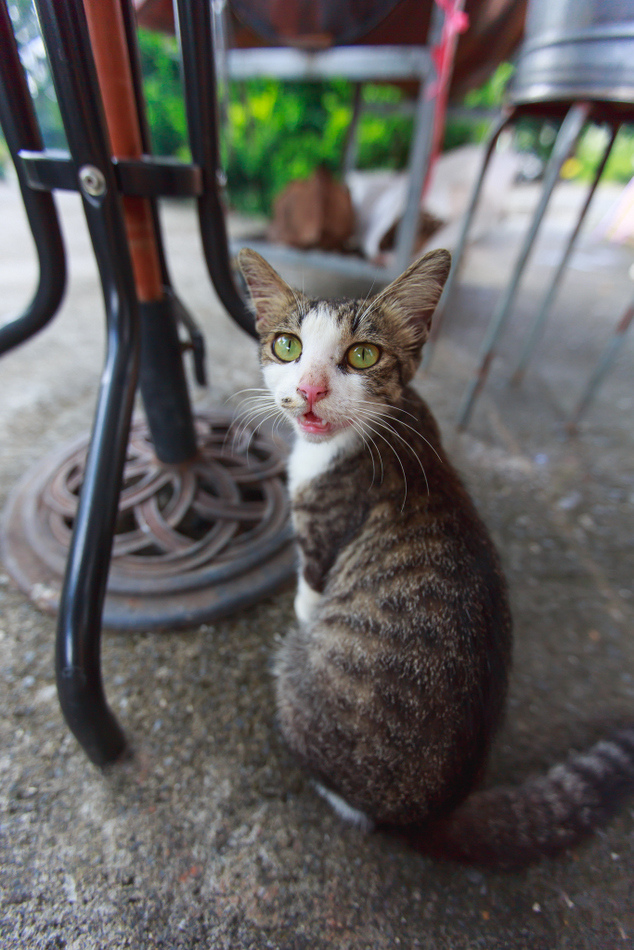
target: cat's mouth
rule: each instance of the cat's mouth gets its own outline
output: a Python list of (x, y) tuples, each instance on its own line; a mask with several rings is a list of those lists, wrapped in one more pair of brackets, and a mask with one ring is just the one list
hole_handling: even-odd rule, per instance
[(297, 418), (297, 422), (300, 428), (304, 433), (313, 434), (320, 434), (322, 435), (331, 433), (336, 427), (331, 423), (326, 420), (322, 419), (312, 411), (307, 411)]

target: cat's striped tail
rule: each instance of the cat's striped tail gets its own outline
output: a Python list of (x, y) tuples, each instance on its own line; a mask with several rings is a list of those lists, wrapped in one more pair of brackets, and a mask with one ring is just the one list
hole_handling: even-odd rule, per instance
[(565, 763), (555, 766), (544, 776), (529, 780), (517, 787), (500, 787), (474, 792), (451, 815), (420, 834), (419, 845), (426, 850), (430, 847), (438, 855), (473, 864), (501, 868), (515, 868), (526, 865), (545, 855), (553, 855), (576, 844), (610, 819), (625, 796), (634, 792), (634, 724), (615, 731), (608, 740), (599, 742), (586, 753), (574, 755)]

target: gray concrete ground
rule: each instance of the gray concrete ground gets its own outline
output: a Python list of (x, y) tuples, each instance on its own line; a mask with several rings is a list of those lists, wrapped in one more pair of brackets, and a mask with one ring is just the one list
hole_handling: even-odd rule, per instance
[[(130, 738), (134, 756), (103, 772), (90, 765), (62, 722), (56, 699), (52, 663), (54, 621), (34, 608), (4, 575), (0, 587), (1, 754), (0, 761), (2, 946), (6, 948), (297, 948), (512, 948), (589, 950), (634, 947), (634, 803), (630, 802), (608, 828), (575, 852), (517, 874), (496, 874), (433, 861), (390, 840), (345, 828), (316, 795), (283, 746), (275, 728), (268, 660), (272, 646), (292, 618), (291, 588), (228, 620), (177, 633), (104, 634), (103, 660), (108, 697)], [(632, 252), (583, 239), (556, 304), (553, 320), (521, 392), (507, 388), (508, 370), (580, 194), (573, 186), (562, 187), (518, 301), (517, 312), (467, 434), (458, 435), (451, 424), (490, 311), (509, 268), (535, 192), (527, 186), (514, 190), (507, 219), (470, 250), (457, 302), (430, 373), (417, 379), (445, 430), (447, 443), (499, 545), (510, 583), (516, 626), (516, 656), (508, 716), (491, 765), (490, 781), (512, 780), (546, 768), (571, 746), (582, 747), (601, 733), (602, 724), (634, 713), (634, 606), (632, 585), (634, 509), (632, 336), (576, 439), (565, 439), (562, 426), (599, 351), (631, 295)], [(89, 428), (103, 355), (102, 304), (78, 200), (65, 194), (60, 202), (70, 254), (70, 290), (60, 316), (37, 338), (4, 358), (0, 369), (0, 502), (35, 460)], [(192, 208), (169, 206), (163, 211), (175, 281), (184, 299), (208, 332), (211, 390), (195, 398), (215, 404), (258, 380), (254, 347), (224, 316), (204, 273)], [(0, 281), (3, 313), (15, 311), (25, 302), (35, 274), (15, 187), (0, 185)], [(594, 219), (615, 195), (601, 191)]]

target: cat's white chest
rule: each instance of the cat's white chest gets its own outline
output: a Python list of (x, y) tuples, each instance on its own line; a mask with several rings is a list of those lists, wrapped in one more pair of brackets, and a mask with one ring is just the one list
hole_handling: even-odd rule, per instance
[(317, 443), (311, 443), (301, 438), (297, 438), (288, 460), (288, 486), (291, 497), (305, 483), (320, 475), (328, 469), (336, 457), (342, 454), (346, 454), (354, 449), (357, 439), (355, 430), (344, 430), (328, 441)]

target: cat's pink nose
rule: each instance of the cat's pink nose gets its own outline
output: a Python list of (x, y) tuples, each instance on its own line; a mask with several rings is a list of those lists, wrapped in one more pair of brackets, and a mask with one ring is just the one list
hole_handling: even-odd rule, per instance
[(310, 406), (311, 406), (323, 399), (328, 395), (328, 389), (325, 383), (320, 383), (314, 384), (302, 381), (301, 380), (297, 390), (305, 398)]

